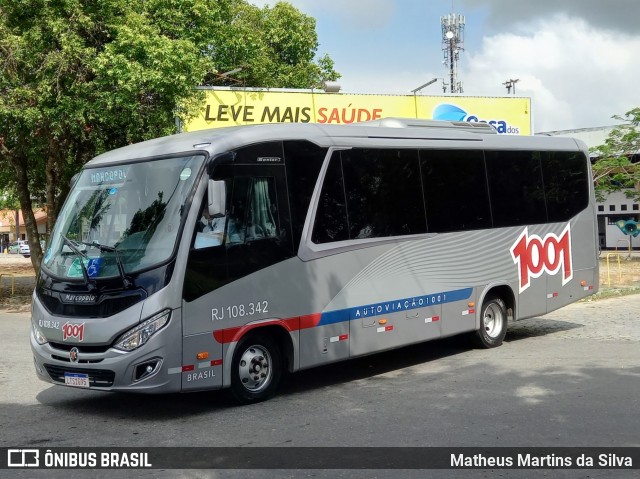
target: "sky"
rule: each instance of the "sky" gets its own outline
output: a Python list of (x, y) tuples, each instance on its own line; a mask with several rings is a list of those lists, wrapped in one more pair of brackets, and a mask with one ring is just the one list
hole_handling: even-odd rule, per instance
[[(339, 81), (343, 93), (407, 94), (435, 77), (440, 80), (422, 90), (419, 94), (442, 95), (442, 79), (448, 79), (449, 70), (443, 63), (441, 16), (456, 13), (465, 16), (464, 49), (459, 55), (458, 78), (463, 84), (463, 96), (507, 96), (505, 81), (517, 78), (515, 95), (531, 98), (533, 131), (537, 132), (606, 126), (619, 123), (611, 117), (640, 106), (640, 0), (307, 0), (288, 0), (300, 11), (315, 18), (319, 42), (318, 55), (329, 54), (342, 77)], [(253, 2), (259, 5), (276, 3), (268, 0)]]

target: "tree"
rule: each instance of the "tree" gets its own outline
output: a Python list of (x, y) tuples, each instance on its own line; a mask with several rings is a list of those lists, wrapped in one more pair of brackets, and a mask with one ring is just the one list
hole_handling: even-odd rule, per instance
[(603, 201), (606, 195), (615, 191), (624, 191), (628, 198), (632, 198), (636, 201), (640, 201), (640, 146), (640, 108), (636, 108), (629, 111), (623, 116), (614, 115), (615, 119), (626, 122), (612, 129), (604, 144), (590, 149), (598, 158), (593, 166), (593, 172), (596, 194), (599, 201)]
[(176, 115), (184, 120), (197, 113), (203, 103), (201, 93), (193, 88), (217, 78), (216, 72), (242, 67), (242, 80), (248, 86), (311, 87), (336, 74), (327, 55), (315, 63), (313, 58), (317, 48), (315, 22), (286, 3), (260, 9), (240, 0), (68, 0), (61, 2), (42, 0), (0, 0), (0, 168), (10, 170), (12, 175), (0, 175), (0, 188), (15, 191), (24, 215), (34, 266), (38, 269), (42, 256), (33, 209), (34, 204), (44, 205), (48, 215), (47, 231), (50, 231), (69, 189), (70, 178), (90, 159), (101, 152), (135, 142), (173, 133)]
[[(327, 54), (313, 62), (318, 46), (315, 19), (303, 14), (288, 3), (280, 2), (271, 7), (266, 6), (262, 9), (246, 4), (240, 6), (226, 28), (222, 29), (220, 41), (212, 50), (218, 72), (225, 72), (242, 68), (234, 76), (234, 81), (230, 84), (262, 87), (301, 88), (319, 87), (323, 80), (336, 80), (341, 76), (335, 71), (333, 62)], [(205, 85), (217, 85), (229, 81), (214, 74), (205, 79)]]

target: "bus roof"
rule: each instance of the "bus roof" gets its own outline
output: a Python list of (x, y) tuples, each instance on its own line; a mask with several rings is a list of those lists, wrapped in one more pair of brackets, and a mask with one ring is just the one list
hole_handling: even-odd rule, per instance
[(386, 118), (381, 120), (343, 125), (331, 125), (311, 123), (286, 123), (239, 126), (201, 130), (167, 136), (130, 145), (101, 154), (87, 163), (86, 167), (97, 167), (112, 163), (188, 153), (206, 152), (211, 156), (242, 146), (261, 142), (279, 140), (307, 140), (324, 147), (337, 146), (348, 146), (446, 148), (573, 150), (586, 150), (586, 145), (574, 138), (538, 136), (498, 135), (493, 127), (484, 123), (458, 122), (393, 118)]

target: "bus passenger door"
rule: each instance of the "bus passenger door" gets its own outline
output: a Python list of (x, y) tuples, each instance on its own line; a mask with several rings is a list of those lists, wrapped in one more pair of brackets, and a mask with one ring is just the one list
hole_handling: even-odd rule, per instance
[(207, 211), (207, 194), (204, 199), (194, 203), (199, 205), (199, 214), (195, 229), (192, 234), (188, 259), (184, 278), (182, 312), (183, 330), (182, 391), (189, 391), (220, 388), (222, 384), (222, 370), (223, 346), (212, 333), (213, 328), (220, 327), (216, 314), (219, 303), (215, 291), (228, 282), (226, 254), (224, 247), (214, 236), (204, 233), (208, 217)]

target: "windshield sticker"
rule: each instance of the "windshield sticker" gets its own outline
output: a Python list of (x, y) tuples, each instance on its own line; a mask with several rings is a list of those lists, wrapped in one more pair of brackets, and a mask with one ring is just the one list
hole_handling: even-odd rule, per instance
[(79, 258), (75, 258), (73, 262), (70, 266), (67, 273), (67, 277), (74, 278), (78, 278), (83, 276), (82, 269), (80, 265), (80, 260)]
[(180, 180), (183, 181), (188, 180), (186, 179), (190, 178), (192, 172), (191, 168), (189, 168), (187, 167), (182, 170), (180, 174)]
[(96, 258), (90, 258), (86, 266), (87, 270), (87, 273), (89, 277), (97, 277), (99, 273), (101, 264), (102, 264), (102, 257), (98, 257)]
[[(90, 278), (99, 277), (100, 267), (102, 263), (102, 257), (97, 257), (95, 258), (82, 259), (88, 275)], [(71, 265), (68, 270), (67, 277), (74, 278), (79, 278), (83, 277), (82, 267), (80, 263), (80, 258), (76, 258)]]
[(117, 193), (118, 189), (114, 187), (114, 188), (109, 189), (108, 194), (111, 195), (115, 195)]

